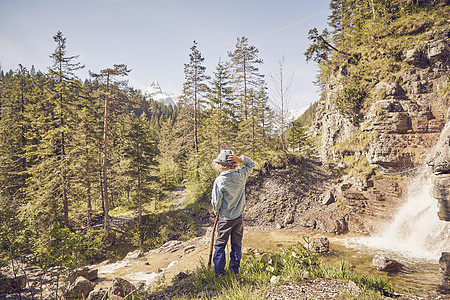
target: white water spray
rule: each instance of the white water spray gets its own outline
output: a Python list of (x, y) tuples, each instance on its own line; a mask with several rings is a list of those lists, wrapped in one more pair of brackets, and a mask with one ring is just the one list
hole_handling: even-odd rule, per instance
[(450, 251), (450, 223), (439, 220), (437, 213), (438, 211), (437, 200), (432, 197), (430, 192), (432, 187), (431, 176), (430, 170), (424, 166), (421, 171), (410, 183), (408, 189), (408, 197), (406, 202), (398, 211), (395, 216), (393, 221), (385, 230), (381, 235), (367, 238), (356, 238), (349, 241), (349, 246), (354, 243), (363, 245), (380, 250), (394, 253), (405, 258), (419, 258), (433, 260), (437, 260), (443, 251)]

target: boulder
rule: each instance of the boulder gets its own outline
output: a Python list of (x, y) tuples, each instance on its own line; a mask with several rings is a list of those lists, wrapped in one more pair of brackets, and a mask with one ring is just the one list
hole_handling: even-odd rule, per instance
[(294, 215), (291, 213), (289, 213), (285, 216), (284, 221), (284, 225), (292, 224), (294, 221)]
[(90, 281), (94, 281), (94, 280), (98, 279), (98, 269), (91, 269), (87, 267), (83, 267), (83, 268), (76, 269), (70, 277), (70, 282), (72, 282), (76, 279), (81, 276), (85, 278)]
[(404, 265), (396, 261), (381, 255), (375, 255), (372, 262), (372, 266), (378, 270), (387, 271), (398, 271), (405, 267), (404, 266)]
[(323, 204), (321, 205), (328, 205), (334, 202), (335, 202), (335, 198), (334, 194), (330, 191), (326, 192), (322, 199), (321, 203)]
[(106, 299), (107, 290), (101, 289), (97, 289), (99, 290), (92, 290), (89, 294), (87, 298), (87, 300), (101, 300)]
[(310, 243), (306, 245), (309, 250), (319, 253), (322, 253), (329, 252), (329, 240), (325, 237), (313, 237)]
[(133, 291), (136, 290), (136, 287), (128, 281), (121, 278), (114, 278), (112, 285), (109, 292), (110, 296), (114, 295), (122, 297), (124, 297), (129, 294)]
[(418, 65), (422, 63), (426, 62), (426, 58), (423, 52), (419, 49), (409, 49), (411, 50), (407, 50), (405, 54), (405, 61), (408, 63)]
[(82, 299), (88, 297), (89, 293), (94, 290), (94, 284), (85, 278), (81, 276), (77, 278), (73, 284), (69, 285), (65, 297), (65, 299)]

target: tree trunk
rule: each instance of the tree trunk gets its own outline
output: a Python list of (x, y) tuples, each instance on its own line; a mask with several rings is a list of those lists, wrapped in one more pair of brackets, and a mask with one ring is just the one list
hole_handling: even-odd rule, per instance
[(92, 218), (92, 212), (91, 195), (91, 184), (89, 179), (87, 179), (87, 227), (90, 228), (91, 228)]
[(141, 179), (139, 171), (138, 174), (138, 183), (137, 187), (138, 195), (138, 219), (139, 225), (142, 225), (142, 200), (141, 183)]
[(61, 117), (60, 115), (61, 137), (61, 148), (62, 176), (62, 183), (63, 193), (62, 197), (63, 205), (64, 221), (64, 225), (67, 229), (69, 227), (68, 210), (67, 185), (67, 172), (65, 164), (65, 145), (64, 124), (64, 119), (62, 109), (62, 105), (63, 97), (61, 93), (60, 94), (60, 106), (61, 112), (60, 110)]
[(108, 138), (108, 131), (109, 97), (109, 73), (107, 76), (107, 82), (105, 102), (104, 126), (104, 147), (103, 151), (104, 156), (103, 165), (103, 186), (104, 208), (104, 223), (105, 237), (104, 235), (105, 242), (108, 237), (110, 228), (109, 227), (109, 202), (108, 198), (107, 179), (107, 167), (108, 153), (107, 149), (108, 143), (107, 136)]

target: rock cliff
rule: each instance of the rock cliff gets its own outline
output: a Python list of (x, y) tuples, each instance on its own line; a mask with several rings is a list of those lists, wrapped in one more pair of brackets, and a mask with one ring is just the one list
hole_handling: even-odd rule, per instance
[[(434, 31), (426, 32), (429, 39), (416, 48), (410, 49), (404, 49), (402, 54), (403, 62), (409, 65), (408, 71), (401, 73), (395, 74), (396, 82), (391, 82), (384, 78), (374, 78), (375, 83), (369, 92), (369, 98), (363, 110), (362, 117), (357, 123), (339, 113), (336, 103), (336, 99), (343, 89), (343, 83), (350, 74), (342, 68), (334, 74), (330, 76), (328, 84), (324, 86), (324, 99), (318, 104), (317, 117), (311, 131), (312, 136), (317, 138), (320, 142), (320, 157), (325, 161), (340, 162), (343, 157), (351, 155), (362, 155), (373, 168), (387, 172), (396, 172), (416, 166), (424, 163), (427, 154), (437, 141), (446, 121), (445, 116), (448, 104), (448, 96), (442, 91), (448, 89), (450, 56), (450, 24)], [(336, 146), (352, 139), (356, 135), (364, 135), (364, 140), (359, 147), (346, 147), (344, 152)]]
[[(450, 186), (450, 169), (448, 153), (450, 126), (447, 122), (447, 111), (450, 105), (449, 81), (450, 51), (450, 30), (448, 10), (440, 7), (446, 21), (417, 22), (408, 26), (391, 24), (395, 29), (395, 37), (388, 34), (381, 36), (369, 46), (356, 45), (351, 58), (332, 60), (321, 75), (322, 99), (317, 105), (315, 120), (309, 131), (310, 136), (316, 141), (319, 156), (323, 163), (336, 173), (340, 179), (332, 191), (335, 197), (347, 208), (363, 219), (364, 227), (370, 232), (372, 228), (377, 228), (376, 222), (387, 218), (401, 204), (407, 177), (414, 170), (428, 161), (439, 175), (435, 176), (433, 196), (438, 199), (440, 208), (439, 217), (443, 220), (450, 220), (449, 190)], [(365, 96), (356, 114), (350, 116), (343, 111), (341, 99), (351, 83), (364, 88)], [(430, 153), (438, 142), (440, 149)], [(373, 224), (369, 224), (372, 217), (378, 218)], [(399, 39), (405, 43), (398, 43)]]

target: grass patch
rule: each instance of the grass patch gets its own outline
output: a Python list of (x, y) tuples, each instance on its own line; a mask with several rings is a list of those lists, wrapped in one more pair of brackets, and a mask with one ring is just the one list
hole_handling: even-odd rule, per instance
[(208, 268), (204, 263), (200, 263), (196, 270), (182, 276), (174, 277), (172, 285), (161, 287), (158, 291), (145, 295), (145, 299), (264, 299), (264, 292), (271, 284), (271, 279), (275, 278), (278, 284), (301, 283), (308, 279), (320, 278), (331, 279), (341, 279), (347, 281), (353, 281), (360, 289), (353, 294), (342, 295), (343, 299), (381, 299), (380, 293), (393, 291), (386, 278), (366, 275), (357, 273), (348, 263), (342, 262), (336, 265), (323, 265), (318, 257), (307, 248), (308, 239), (304, 237), (304, 241), (277, 253), (251, 253), (244, 255), (241, 266), (240, 274), (236, 276), (230, 272), (215, 279), (213, 268)]

